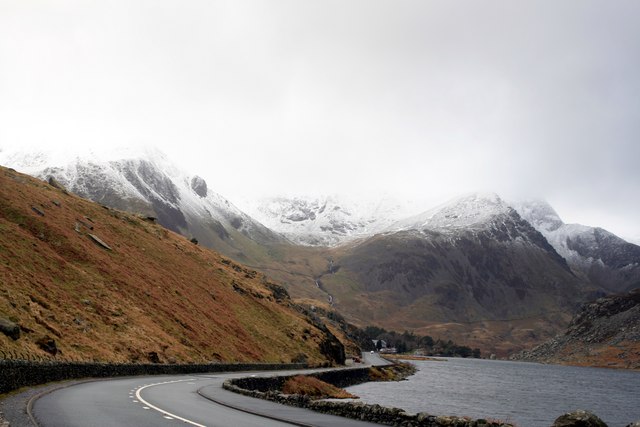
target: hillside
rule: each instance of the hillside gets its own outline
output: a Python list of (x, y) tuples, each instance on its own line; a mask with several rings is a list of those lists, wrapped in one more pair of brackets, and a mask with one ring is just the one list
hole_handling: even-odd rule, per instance
[(329, 331), (292, 303), (286, 291), (259, 273), (237, 264), (162, 227), (151, 220), (93, 203), (36, 179), (5, 168), (0, 168), (0, 327), (0, 348), (5, 356), (53, 357), (68, 359), (118, 361), (263, 361), (286, 362), (303, 359), (312, 363), (341, 360), (344, 348)]
[(573, 318), (564, 334), (560, 335), (529, 351), (524, 351), (512, 358), (516, 359), (552, 363), (634, 369), (640, 369), (640, 289), (629, 293), (609, 296), (583, 305), (579, 311)]

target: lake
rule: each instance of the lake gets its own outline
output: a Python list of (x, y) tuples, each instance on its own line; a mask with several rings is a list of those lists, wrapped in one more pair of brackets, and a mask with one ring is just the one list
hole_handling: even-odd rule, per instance
[(410, 361), (418, 367), (419, 371), (407, 380), (399, 382), (371, 382), (347, 388), (349, 392), (360, 397), (362, 402), (402, 408), (408, 412), (425, 412), (436, 415), (469, 416), (473, 418), (495, 418), (514, 423), (521, 427), (549, 427), (557, 417), (564, 413), (578, 409), (586, 409), (596, 414), (611, 427), (623, 427), (632, 422), (640, 420), (640, 372), (635, 371), (577, 367), (518, 362), (474, 359), (442, 358), (442, 361)]

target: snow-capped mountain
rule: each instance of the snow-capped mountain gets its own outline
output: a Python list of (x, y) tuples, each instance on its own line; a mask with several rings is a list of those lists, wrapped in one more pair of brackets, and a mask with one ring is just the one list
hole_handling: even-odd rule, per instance
[(0, 153), (0, 163), (46, 180), (52, 177), (73, 193), (110, 207), (139, 213), (146, 216), (156, 217), (159, 223), (188, 237), (194, 237), (204, 245), (226, 252), (240, 249), (242, 237), (261, 244), (266, 244), (285, 241), (283, 237), (272, 231), (241, 211), (225, 198), (211, 190), (203, 178), (180, 170), (162, 153), (155, 149), (119, 149), (105, 152), (91, 151), (70, 154), (62, 151), (18, 153)]
[[(324, 288), (333, 295), (336, 307), (355, 320), (363, 323), (384, 316), (386, 324), (399, 329), (412, 325), (421, 325), (423, 333), (442, 333), (437, 329), (428, 329), (435, 324), (446, 324), (447, 332), (457, 334), (458, 339), (479, 344), (504, 354), (522, 345), (553, 334), (562, 328), (579, 301), (594, 289), (587, 283), (581, 282), (572, 272), (566, 262), (534, 227), (526, 221), (507, 203), (495, 194), (471, 194), (457, 199), (421, 214), (394, 224), (383, 233), (339, 248), (334, 259), (334, 274), (325, 274), (321, 278)], [(350, 285), (344, 286), (342, 280)]]
[(575, 273), (607, 291), (617, 292), (629, 290), (640, 287), (640, 246), (628, 242), (601, 228), (585, 226), (578, 224), (565, 224), (556, 212), (547, 202), (539, 200), (513, 202), (514, 207), (522, 217), (531, 223), (536, 229), (540, 231), (561, 256), (565, 258)]
[(362, 202), (335, 195), (320, 197), (296, 197), (292, 198), (282, 197), (265, 198), (257, 201), (245, 201), (240, 204), (246, 212), (270, 228), (285, 235), (292, 241), (302, 245), (321, 246), (334, 246), (354, 239), (372, 235), (381, 231), (406, 214), (406, 208), (398, 202), (388, 197), (384, 197), (374, 202)]
[(388, 227), (387, 231), (416, 230), (437, 230), (443, 232), (464, 229), (484, 228), (501, 216), (510, 214), (513, 209), (496, 194), (492, 193), (472, 193), (457, 198), (415, 216), (404, 219), (395, 223)]

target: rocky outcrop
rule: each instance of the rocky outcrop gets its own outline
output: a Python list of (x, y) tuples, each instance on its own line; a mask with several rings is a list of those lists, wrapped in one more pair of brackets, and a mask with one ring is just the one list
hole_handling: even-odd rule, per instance
[(194, 176), (191, 181), (191, 186), (192, 190), (202, 198), (204, 198), (207, 196), (207, 192), (208, 190), (206, 181), (202, 178), (198, 176)]
[(591, 412), (582, 410), (578, 410), (573, 412), (567, 413), (562, 415), (555, 420), (552, 427), (608, 427), (601, 419)]
[(37, 346), (44, 351), (52, 355), (57, 355), (58, 351), (57, 345), (54, 339), (49, 336), (44, 336), (37, 340), (36, 343)]
[(583, 305), (570, 323), (565, 333), (529, 351), (524, 351), (512, 357), (514, 359), (544, 362), (627, 368), (635, 369), (640, 368), (640, 288), (627, 294), (608, 296)]
[(64, 192), (65, 193), (67, 193), (67, 191), (64, 185), (59, 182), (55, 177), (51, 176), (49, 176), (47, 180), (49, 184), (50, 185)]
[(8, 319), (0, 318), (0, 331), (7, 336), (14, 340), (18, 340), (20, 337), (20, 327), (16, 323), (12, 322)]

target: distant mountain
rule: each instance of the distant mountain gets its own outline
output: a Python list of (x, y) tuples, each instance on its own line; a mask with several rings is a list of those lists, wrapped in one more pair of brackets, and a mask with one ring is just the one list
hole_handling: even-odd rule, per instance
[(15, 153), (3, 156), (0, 152), (0, 163), (46, 180), (52, 177), (72, 192), (106, 206), (157, 218), (158, 222), (173, 231), (197, 239), (200, 243), (241, 260), (246, 259), (261, 246), (285, 242), (284, 237), (272, 231), (241, 211), (226, 199), (213, 191), (203, 178), (182, 171), (173, 165), (163, 153), (152, 149), (137, 151), (121, 150), (105, 153), (88, 152), (80, 156), (66, 156), (59, 153)]
[(333, 270), (319, 278), (325, 289), (334, 296), (336, 307), (349, 319), (357, 323), (373, 322), (401, 330), (410, 328), (420, 332), (453, 337), (458, 341), (471, 343), (504, 355), (523, 346), (553, 335), (564, 326), (579, 303), (592, 289), (574, 274), (565, 261), (538, 231), (497, 195), (474, 194), (459, 198), (437, 208), (391, 226), (386, 233), (336, 249)]
[(270, 228), (284, 235), (292, 241), (301, 245), (318, 246), (333, 246), (380, 232), (394, 222), (406, 215), (406, 209), (398, 202), (386, 197), (374, 202), (360, 202), (340, 196), (327, 196), (323, 197), (296, 197), (292, 198), (282, 197), (265, 198), (257, 201), (245, 201), (242, 205), (248, 213)]
[(462, 230), (480, 229), (490, 227), (501, 218), (508, 216), (512, 213), (512, 208), (495, 193), (472, 193), (455, 199), (420, 214), (395, 223), (389, 227), (387, 231), (414, 230), (435, 230), (446, 233)]
[(640, 287), (640, 246), (628, 242), (601, 228), (574, 224), (565, 224), (551, 206), (546, 202), (538, 200), (514, 203), (516, 210), (538, 230), (542, 233), (559, 254), (564, 257), (571, 268), (578, 276), (607, 292), (622, 292)]
[(636, 290), (626, 294), (613, 295), (584, 304), (572, 320), (564, 333), (530, 350), (523, 351), (512, 358), (519, 360), (526, 360), (550, 363), (560, 363), (590, 366), (613, 367), (632, 369), (640, 369), (640, 288)]

